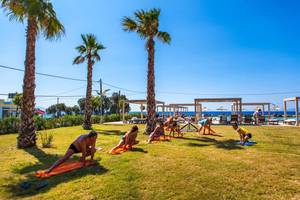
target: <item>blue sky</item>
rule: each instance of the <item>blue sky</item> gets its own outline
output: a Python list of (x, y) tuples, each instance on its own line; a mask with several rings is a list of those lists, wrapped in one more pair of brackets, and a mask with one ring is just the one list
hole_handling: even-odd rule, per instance
[[(85, 79), (86, 75), (86, 65), (72, 66), (72, 59), (77, 55), (73, 48), (81, 44), (80, 33), (93, 33), (108, 48), (101, 53), (102, 61), (94, 66), (94, 80), (101, 78), (107, 83), (137, 91), (146, 91), (147, 55), (144, 46), (144, 42), (134, 33), (123, 32), (121, 25), (122, 16), (132, 16), (133, 12), (138, 9), (161, 8), (161, 18), (160, 29), (169, 32), (172, 37), (171, 46), (156, 42), (155, 70), (157, 99), (170, 103), (181, 102), (193, 102), (193, 98), (208, 97), (242, 97), (245, 102), (266, 101), (281, 105), (283, 97), (300, 96), (300, 47), (300, 30), (299, 26), (300, 14), (297, 10), (300, 4), (297, 0), (284, 1), (258, 0), (249, 1), (235, 0), (185, 0), (112, 0), (108, 1), (100, 0), (79, 1), (69, 0), (53, 0), (54, 7), (60, 20), (65, 25), (66, 35), (61, 40), (52, 42), (46, 41), (40, 35), (37, 45), (36, 71), (40, 72)], [(25, 26), (15, 22), (10, 22), (1, 9), (0, 14), (0, 64), (19, 68), (23, 68), (25, 48)], [(37, 83), (36, 94), (85, 95), (85, 83), (81, 82), (69, 81), (37, 76)], [(0, 69), (1, 76), (0, 83), (0, 93), (5, 93), (17, 91), (21, 92), (23, 73)], [(45, 107), (56, 102), (56, 98), (37, 98), (37, 105)], [(125, 92), (131, 100), (145, 98), (145, 94)], [(260, 95), (247, 95), (252, 94), (270, 93), (273, 92), (296, 92), (292, 94)], [(76, 99), (66, 98), (60, 101), (70, 105), (77, 103)], [(220, 106), (207, 104), (213, 108)], [(174, 92), (187, 94), (174, 94)], [(98, 85), (94, 84), (96, 90)]]

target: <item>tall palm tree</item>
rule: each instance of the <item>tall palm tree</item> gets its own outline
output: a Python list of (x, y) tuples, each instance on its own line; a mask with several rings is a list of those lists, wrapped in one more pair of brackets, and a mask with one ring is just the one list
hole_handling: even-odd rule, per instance
[(147, 122), (146, 133), (148, 134), (154, 130), (155, 125), (156, 121), (155, 119), (156, 115), (155, 88), (154, 64), (155, 44), (155, 40), (156, 38), (164, 43), (170, 44), (171, 38), (169, 34), (165, 32), (159, 30), (159, 21), (160, 9), (155, 9), (155, 8), (148, 11), (141, 10), (134, 12), (134, 18), (124, 17), (122, 23), (124, 30), (130, 32), (136, 32), (141, 38), (146, 40), (146, 48), (148, 52), (148, 63), (147, 86), (147, 108), (148, 118)]
[(82, 34), (81, 36), (83, 41), (82, 45), (76, 47), (77, 52), (78, 51), (79, 55), (74, 59), (73, 64), (80, 64), (84, 62), (85, 61), (87, 61), (87, 88), (86, 93), (85, 108), (84, 113), (85, 111), (85, 117), (84, 121), (83, 126), (84, 129), (88, 130), (92, 129), (92, 123), (91, 119), (92, 113), (92, 104), (91, 100), (92, 96), (92, 77), (93, 65), (94, 65), (96, 61), (100, 61), (101, 59), (99, 54), (97, 53), (101, 50), (105, 49), (105, 47), (100, 43), (98, 43), (96, 37), (92, 34), (88, 34), (84, 35)]
[(26, 45), (25, 68), (23, 83), (23, 94), (21, 110), (21, 123), (20, 132), (18, 138), (18, 147), (24, 148), (36, 145), (36, 135), (33, 117), (35, 109), (35, 47), (38, 34), (42, 32), (46, 39), (55, 39), (60, 37), (64, 32), (64, 27), (58, 19), (51, 3), (47, 0), (0, 0), (1, 6), (6, 10), (10, 20), (15, 20), (22, 23), (27, 22), (26, 35)]

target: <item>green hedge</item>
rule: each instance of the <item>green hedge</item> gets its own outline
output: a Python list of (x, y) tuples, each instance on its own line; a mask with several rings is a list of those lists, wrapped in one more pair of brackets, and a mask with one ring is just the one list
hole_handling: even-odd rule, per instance
[[(83, 125), (84, 116), (80, 115), (66, 115), (59, 118), (56, 118), (46, 119), (36, 116), (35, 119), (35, 125), (37, 130), (42, 130), (64, 127)], [(20, 119), (15, 117), (9, 117), (2, 120), (0, 120), (0, 134), (14, 133), (18, 132), (20, 125)], [(117, 114), (110, 114), (112, 115), (107, 115), (103, 116), (103, 122), (121, 121), (120, 120), (120, 116)], [(95, 124), (100, 123), (102, 117), (94, 115), (96, 116), (92, 116), (92, 123)], [(127, 120), (132, 118), (134, 116), (139, 116), (136, 114), (129, 114), (131, 115), (126, 115), (125, 119)]]

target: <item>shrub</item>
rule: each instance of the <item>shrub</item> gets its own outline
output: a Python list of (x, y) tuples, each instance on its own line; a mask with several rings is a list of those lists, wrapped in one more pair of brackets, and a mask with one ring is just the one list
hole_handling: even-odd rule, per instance
[[(71, 126), (75, 126), (82, 125), (84, 120), (84, 116), (80, 115), (66, 115), (59, 118), (54, 118), (46, 119), (39, 116), (34, 116), (36, 130), (44, 130), (62, 127)], [(2, 120), (0, 120), (0, 134), (14, 133), (18, 132), (20, 125), (20, 118), (14, 117), (9, 117)], [(117, 114), (112, 114), (110, 115), (104, 115), (103, 118), (103, 122), (107, 122), (120, 121), (120, 117), (122, 120), (122, 115), (120, 116)], [(93, 115), (92, 118), (92, 123), (96, 124), (100, 123), (101, 119), (101, 116), (97, 115)], [(140, 116), (138, 112), (133, 114), (125, 115), (125, 119), (128, 120), (132, 118), (134, 116)]]
[(18, 132), (20, 125), (20, 119), (16, 117), (8, 117), (1, 120), (0, 121), (0, 134), (13, 133)]
[(39, 133), (41, 140), (42, 144), (42, 148), (48, 148), (52, 147), (53, 138), (53, 134), (52, 133), (42, 132), (44, 133)]

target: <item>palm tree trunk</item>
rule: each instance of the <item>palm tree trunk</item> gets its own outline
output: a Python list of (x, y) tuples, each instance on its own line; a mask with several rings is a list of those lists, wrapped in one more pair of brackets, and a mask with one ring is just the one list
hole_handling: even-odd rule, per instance
[(147, 41), (148, 57), (148, 65), (147, 84), (147, 115), (148, 113), (147, 119), (146, 134), (150, 134), (154, 129), (156, 124), (156, 111), (155, 92), (155, 84), (154, 65), (154, 46), (155, 44), (153, 38), (151, 38)]
[(86, 94), (85, 109), (85, 117), (83, 127), (86, 130), (91, 130), (92, 128), (91, 115), (92, 117), (92, 107), (91, 103), (92, 91), (92, 61), (90, 57), (88, 59), (88, 66), (87, 83), (87, 90)]
[(35, 104), (35, 89), (36, 85), (35, 84), (35, 48), (37, 32), (37, 25), (34, 19), (29, 17), (28, 20), (26, 38), (26, 48), (25, 69), (23, 83), (23, 93), (21, 109), (21, 123), (20, 132), (18, 138), (18, 148), (24, 148), (34, 146), (36, 145), (36, 135), (33, 116), (34, 116)]

